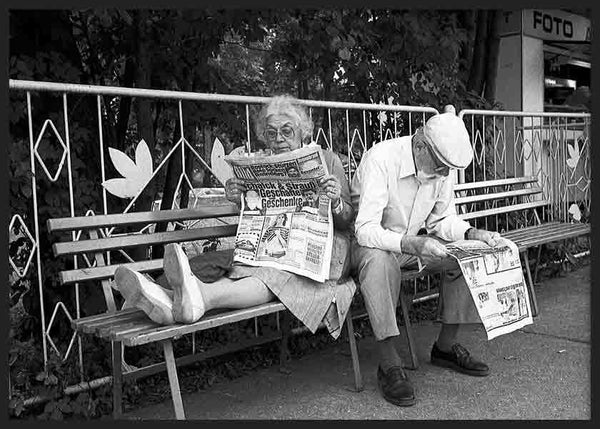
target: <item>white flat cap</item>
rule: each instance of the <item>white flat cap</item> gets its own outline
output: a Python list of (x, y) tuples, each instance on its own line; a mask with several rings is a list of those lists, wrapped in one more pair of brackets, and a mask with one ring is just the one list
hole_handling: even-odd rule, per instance
[(451, 168), (460, 169), (466, 168), (471, 162), (473, 158), (473, 152), (468, 131), (462, 119), (457, 116), (453, 105), (447, 105), (444, 109), (444, 113), (438, 114), (431, 117), (424, 125), (423, 130), (425, 136), (432, 150), (439, 159), (441, 161)]

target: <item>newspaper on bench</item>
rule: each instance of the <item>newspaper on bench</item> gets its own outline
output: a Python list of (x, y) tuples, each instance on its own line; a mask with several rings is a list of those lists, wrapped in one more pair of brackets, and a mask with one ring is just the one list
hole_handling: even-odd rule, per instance
[(329, 197), (319, 194), (319, 180), (329, 173), (319, 145), (305, 147), (294, 151), (275, 155), (255, 154), (225, 157), (237, 178), (243, 180), (247, 190), (242, 196), (242, 206), (234, 250), (234, 262), (240, 262), (248, 265), (273, 267), (305, 276), (323, 283), (328, 278), (333, 242), (333, 222)]
[(525, 284), (517, 246), (511, 241), (501, 237), (493, 248), (481, 241), (471, 240), (460, 240), (446, 245), (449, 254), (457, 260), (469, 289), (487, 334), (488, 340), (516, 330), (522, 327), (533, 323), (528, 292)]

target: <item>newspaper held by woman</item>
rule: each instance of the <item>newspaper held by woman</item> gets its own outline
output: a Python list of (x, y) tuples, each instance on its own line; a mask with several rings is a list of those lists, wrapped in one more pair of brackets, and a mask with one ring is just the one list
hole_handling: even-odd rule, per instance
[(319, 181), (329, 173), (320, 146), (312, 145), (293, 151), (273, 155), (269, 154), (225, 156), (225, 160), (231, 165), (235, 177), (243, 181), (247, 190), (241, 198), (240, 220), (235, 240), (234, 261), (254, 266), (267, 266), (292, 272), (322, 282), (328, 278), (333, 242), (333, 222), (330, 199), (320, 193)]

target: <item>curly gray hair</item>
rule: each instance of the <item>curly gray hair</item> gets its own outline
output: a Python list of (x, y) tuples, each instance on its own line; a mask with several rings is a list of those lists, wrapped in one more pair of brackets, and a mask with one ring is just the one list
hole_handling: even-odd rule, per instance
[(264, 133), (266, 126), (266, 121), (268, 117), (274, 114), (283, 114), (289, 116), (294, 119), (296, 128), (300, 130), (302, 143), (306, 143), (312, 138), (313, 126), (313, 122), (309, 117), (306, 108), (298, 103), (298, 100), (292, 96), (287, 94), (283, 95), (273, 96), (261, 109), (256, 119), (255, 129), (257, 137), (264, 142)]

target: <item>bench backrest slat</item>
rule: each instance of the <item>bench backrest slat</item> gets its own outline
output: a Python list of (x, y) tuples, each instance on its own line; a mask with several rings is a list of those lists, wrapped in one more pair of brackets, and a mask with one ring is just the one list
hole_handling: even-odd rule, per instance
[[(58, 274), (61, 285), (67, 285), (87, 281), (92, 281), (110, 279), (114, 276), (114, 273), (119, 266), (123, 266), (142, 273), (151, 273), (163, 270), (163, 258), (155, 259), (101, 266), (80, 268), (76, 269), (62, 271)], [(231, 250), (224, 249), (211, 252), (231, 252)]]
[(538, 201), (517, 204), (494, 208), (471, 212), (463, 213), (459, 213), (458, 215), (461, 219), (466, 220), (483, 217), (487, 216), (513, 212), (545, 206), (550, 205), (549, 201), (544, 200)]
[(533, 183), (537, 182), (537, 178), (534, 176), (525, 176), (523, 177), (518, 177), (502, 179), (487, 180), (460, 184), (455, 184), (454, 189), (455, 192), (475, 189), (492, 187), (497, 186), (512, 186), (522, 184)]
[(49, 232), (74, 231), (83, 229), (109, 227), (140, 224), (144, 224), (212, 218), (216, 217), (239, 216), (239, 210), (235, 204), (227, 205), (199, 207), (191, 209), (178, 209), (115, 214), (88, 216), (70, 217), (50, 219), (47, 222)]
[(518, 189), (514, 190), (492, 193), (487, 193), (479, 195), (475, 195), (460, 197), (455, 197), (455, 204), (464, 204), (485, 201), (515, 197), (538, 194), (542, 192), (542, 189), (538, 187), (532, 187), (530, 188)]
[(55, 256), (68, 255), (102, 251), (118, 249), (143, 245), (166, 244), (176, 242), (183, 242), (207, 239), (217, 237), (235, 236), (237, 231), (237, 224), (230, 225), (196, 228), (148, 234), (136, 234), (104, 238), (100, 238), (96, 240), (85, 240), (54, 243), (52, 247)]
[(66, 270), (59, 273), (60, 284), (65, 285), (86, 281), (101, 280), (112, 278), (117, 267), (122, 265), (139, 272), (146, 273), (158, 271), (163, 269), (163, 259), (154, 259), (152, 260), (140, 261), (136, 262), (113, 265), (86, 268), (82, 268), (71, 270)]

